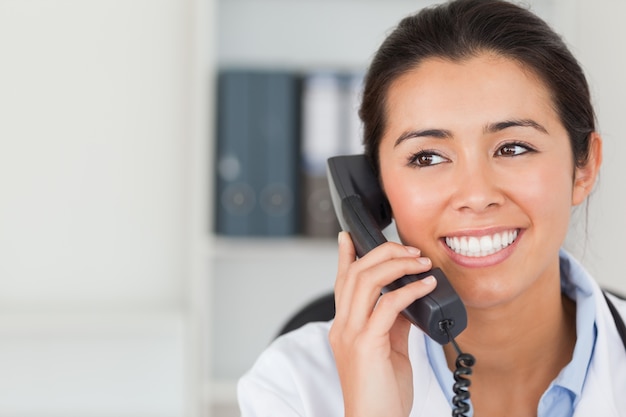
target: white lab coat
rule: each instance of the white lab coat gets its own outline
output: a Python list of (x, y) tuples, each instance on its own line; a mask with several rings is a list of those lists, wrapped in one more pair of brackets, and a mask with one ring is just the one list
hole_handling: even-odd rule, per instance
[[(331, 417), (344, 415), (341, 388), (335, 366), (334, 359), (327, 337), (330, 323), (310, 323), (299, 329), (277, 339), (259, 358), (251, 370), (242, 377), (238, 386), (239, 405), (242, 417)], [(579, 404), (575, 410), (574, 417), (626, 417), (626, 352), (600, 288), (592, 281), (596, 307), (597, 340)], [(451, 416), (451, 408), (428, 361), (423, 331), (413, 326), (409, 338), (409, 348), (414, 378), (414, 404), (410, 416), (415, 417)], [(623, 318), (626, 318), (626, 302), (611, 297)]]

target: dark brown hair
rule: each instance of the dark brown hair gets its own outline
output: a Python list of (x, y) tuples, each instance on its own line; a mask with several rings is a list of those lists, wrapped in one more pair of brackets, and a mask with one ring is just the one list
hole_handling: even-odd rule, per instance
[(448, 59), (456, 62), (487, 52), (494, 53), (514, 60), (537, 75), (551, 92), (555, 110), (569, 135), (575, 165), (581, 166), (587, 163), (590, 133), (595, 130), (595, 117), (585, 76), (579, 64), (561, 38), (541, 19), (527, 9), (502, 0), (455, 0), (443, 4), (423, 9), (416, 14), (404, 18), (382, 44), (375, 55), (366, 75), (362, 103), (359, 114), (364, 124), (364, 138), (365, 151), (374, 167), (378, 169), (379, 145), (386, 126), (386, 98), (390, 85), (400, 76), (419, 65), (423, 60), (434, 57)]

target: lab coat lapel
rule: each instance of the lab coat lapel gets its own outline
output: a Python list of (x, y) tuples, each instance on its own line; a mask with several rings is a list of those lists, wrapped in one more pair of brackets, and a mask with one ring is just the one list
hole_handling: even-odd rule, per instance
[(600, 416), (605, 417), (623, 417), (626, 410), (626, 354), (611, 315), (599, 287), (595, 287), (597, 338), (591, 363), (588, 371), (580, 401), (575, 410), (574, 417)]
[(410, 357), (413, 369), (414, 402), (410, 417), (423, 417), (446, 416), (451, 415), (451, 407), (446, 398), (442, 390), (429, 362), (426, 347), (424, 333), (413, 327), (409, 336), (409, 347)]

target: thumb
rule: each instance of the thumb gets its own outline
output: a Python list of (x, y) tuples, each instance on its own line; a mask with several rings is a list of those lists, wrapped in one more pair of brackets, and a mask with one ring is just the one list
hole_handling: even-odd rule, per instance
[(340, 291), (348, 272), (349, 267), (356, 259), (356, 253), (350, 234), (345, 231), (341, 231), (338, 235), (338, 260), (337, 279), (335, 287), (335, 291)]

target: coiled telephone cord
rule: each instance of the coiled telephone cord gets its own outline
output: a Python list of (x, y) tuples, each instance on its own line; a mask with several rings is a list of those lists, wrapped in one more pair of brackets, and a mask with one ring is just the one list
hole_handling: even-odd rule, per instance
[(468, 353), (463, 353), (458, 345), (450, 333), (448, 324), (442, 326), (448, 335), (450, 341), (458, 355), (455, 362), (456, 368), (453, 375), (455, 381), (453, 388), (454, 396), (452, 400), (454, 407), (452, 414), (453, 417), (467, 417), (467, 414), (470, 410), (470, 406), (469, 402), (470, 396), (469, 387), (471, 384), (469, 377), (472, 373), (472, 368), (475, 364), (475, 360), (474, 356)]

